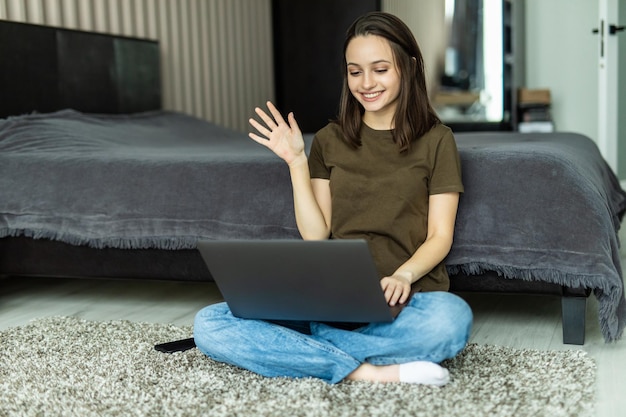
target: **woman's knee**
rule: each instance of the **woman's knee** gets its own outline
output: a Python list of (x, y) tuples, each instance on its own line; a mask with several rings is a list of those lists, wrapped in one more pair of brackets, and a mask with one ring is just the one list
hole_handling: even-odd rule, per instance
[(453, 321), (457, 322), (460, 327), (464, 328), (471, 327), (473, 320), (473, 314), (470, 306), (466, 301), (457, 295), (446, 292), (441, 292), (442, 296), (447, 300), (445, 304), (449, 313), (447, 314)]
[(450, 346), (451, 349), (460, 351), (467, 343), (469, 339), (473, 321), (473, 315), (470, 307), (465, 300), (454, 294), (446, 292), (433, 292), (431, 293), (419, 293), (415, 295), (415, 305), (424, 312), (422, 318), (428, 320), (429, 332), (435, 344), (442, 346)]
[(228, 315), (230, 311), (226, 303), (217, 303), (205, 307), (196, 313), (194, 320), (194, 331), (202, 329), (206, 327), (213, 327), (219, 320), (224, 318), (224, 316)]
[(450, 293), (443, 293), (446, 300), (442, 313), (441, 326), (443, 327), (441, 337), (448, 340), (442, 340), (442, 344), (448, 347), (449, 350), (445, 356), (450, 357), (456, 356), (467, 344), (470, 337), (473, 320), (473, 314), (471, 309), (467, 302), (460, 297)]
[(196, 344), (201, 351), (208, 354), (210, 350), (220, 345), (231, 337), (231, 333), (234, 319), (226, 303), (218, 303), (206, 307), (200, 310), (195, 316), (193, 330), (193, 334)]

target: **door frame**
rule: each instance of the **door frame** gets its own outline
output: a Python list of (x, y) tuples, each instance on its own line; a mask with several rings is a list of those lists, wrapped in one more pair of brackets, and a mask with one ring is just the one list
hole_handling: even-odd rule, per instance
[(614, 172), (618, 173), (618, 68), (618, 34), (610, 34), (609, 29), (610, 25), (617, 25), (618, 9), (618, 0), (599, 0), (599, 18), (598, 27), (599, 59), (598, 99), (598, 146), (602, 155)]

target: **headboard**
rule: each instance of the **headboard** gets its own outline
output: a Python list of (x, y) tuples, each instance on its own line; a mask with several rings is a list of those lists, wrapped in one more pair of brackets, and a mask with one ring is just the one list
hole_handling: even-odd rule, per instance
[(160, 55), (158, 42), (149, 40), (14, 22), (0, 21), (0, 118), (32, 112), (48, 112), (69, 108), (84, 112), (118, 114), (161, 109)]

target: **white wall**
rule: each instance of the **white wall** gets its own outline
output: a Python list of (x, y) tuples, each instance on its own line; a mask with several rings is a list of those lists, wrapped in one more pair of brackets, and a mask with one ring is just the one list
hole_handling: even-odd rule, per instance
[(599, 43), (597, 35), (592, 35), (592, 29), (598, 26), (599, 13), (597, 0), (526, 0), (526, 85), (530, 88), (550, 88), (552, 95), (552, 112), (558, 130), (582, 133), (597, 141), (598, 125), (598, 69)]

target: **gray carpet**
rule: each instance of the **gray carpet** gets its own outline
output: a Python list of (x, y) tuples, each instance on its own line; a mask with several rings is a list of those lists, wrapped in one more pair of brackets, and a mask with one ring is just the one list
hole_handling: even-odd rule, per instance
[(212, 361), (194, 349), (183, 353), (167, 354), (155, 352), (153, 344), (190, 336), (192, 328), (119, 321), (102, 323), (64, 317), (36, 320), (25, 327), (13, 328), (0, 333), (0, 416), (320, 416), (473, 416), (534, 416), (593, 416), (596, 363), (583, 351), (557, 351), (545, 352), (470, 344), (456, 359), (443, 363), (451, 371), (451, 383), (442, 388), (397, 384), (343, 383), (333, 386), (311, 379), (296, 380), (284, 378), (268, 379), (237, 368)]

